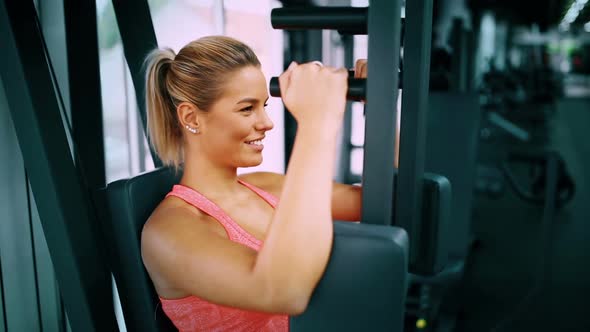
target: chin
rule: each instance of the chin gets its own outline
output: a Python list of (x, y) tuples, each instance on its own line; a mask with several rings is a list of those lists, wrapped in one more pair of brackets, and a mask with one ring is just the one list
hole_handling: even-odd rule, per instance
[(263, 159), (262, 157), (254, 159), (255, 158), (253, 158), (249, 160), (242, 160), (239, 167), (243, 168), (254, 167), (258, 166), (262, 164)]

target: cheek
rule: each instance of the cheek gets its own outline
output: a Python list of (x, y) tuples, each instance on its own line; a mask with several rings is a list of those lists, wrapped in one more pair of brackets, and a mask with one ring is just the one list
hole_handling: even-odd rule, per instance
[(223, 148), (219, 145), (223, 145), (226, 149), (230, 148), (238, 143), (246, 141), (251, 135), (251, 127), (248, 121), (243, 121), (243, 119), (239, 119), (240, 121), (228, 121), (219, 125), (214, 128), (214, 132), (211, 132), (210, 138), (211, 144), (221, 148)]
[(252, 129), (253, 127), (250, 119), (246, 117), (242, 117), (244, 118), (239, 118), (235, 121), (227, 125), (226, 130), (227, 135), (232, 139), (237, 140), (244, 141), (251, 137), (252, 133)]

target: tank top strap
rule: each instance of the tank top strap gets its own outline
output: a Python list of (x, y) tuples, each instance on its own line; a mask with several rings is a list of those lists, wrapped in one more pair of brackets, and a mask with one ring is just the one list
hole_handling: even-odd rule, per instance
[(255, 186), (245, 182), (244, 181), (239, 179), (238, 182), (245, 186), (257, 194), (262, 198), (270, 205), (275, 209), (279, 201), (277, 197)]
[(256, 250), (260, 248), (262, 242), (249, 233), (240, 226), (216, 204), (197, 191), (189, 187), (178, 184), (173, 186), (172, 191), (168, 193), (166, 197), (171, 196), (177, 197), (192, 205), (217, 220), (224, 228), (230, 240), (241, 243)]
[[(166, 197), (171, 196), (177, 197), (192, 205), (218, 221), (224, 228), (229, 239), (235, 242), (241, 243), (255, 250), (259, 250), (262, 245), (262, 241), (258, 239), (244, 229), (216, 204), (197, 191), (189, 187), (179, 184), (173, 186), (172, 191), (167, 194)], [(251, 190), (267, 202), (271, 207), (275, 208), (278, 203), (277, 197), (255, 186), (238, 179), (238, 182)]]

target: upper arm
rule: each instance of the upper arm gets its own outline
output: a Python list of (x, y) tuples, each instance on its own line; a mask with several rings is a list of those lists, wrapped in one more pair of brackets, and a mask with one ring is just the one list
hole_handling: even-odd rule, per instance
[(332, 215), (334, 220), (349, 221), (360, 221), (361, 217), (362, 203), (362, 187), (338, 183), (334, 183), (332, 197)]
[(269, 294), (268, 278), (254, 274), (257, 252), (252, 249), (224, 238), (213, 231), (203, 221), (195, 220), (195, 215), (181, 208), (165, 210), (166, 215), (157, 215), (147, 223), (142, 233), (142, 256), (146, 267), (152, 278), (157, 277), (178, 290), (193, 295), (210, 302), (222, 305), (263, 312), (289, 313), (290, 305), (273, 294)]
[[(336, 220), (349, 221), (359, 221), (361, 216), (362, 192), (362, 187), (343, 184), (334, 182), (332, 193), (332, 218)], [(285, 175), (267, 172), (256, 172), (242, 175), (241, 178), (247, 182), (252, 184), (280, 198)]]

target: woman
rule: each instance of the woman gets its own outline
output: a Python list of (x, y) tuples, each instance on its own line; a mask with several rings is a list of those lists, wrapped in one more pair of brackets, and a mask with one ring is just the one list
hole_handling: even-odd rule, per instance
[[(188, 44), (176, 55), (170, 50), (154, 50), (148, 57), (146, 94), (149, 134), (156, 151), (165, 164), (184, 169), (182, 178), (155, 210), (145, 225), (142, 234), (142, 257), (166, 313), (180, 331), (288, 331), (288, 316), (303, 313), (328, 261), (333, 237), (332, 219), (359, 221), (361, 208), (361, 188), (332, 183), (338, 132), (343, 119), (347, 86), (347, 70), (324, 67), (320, 63), (292, 64), (279, 78), (283, 102), (299, 123), (287, 175), (262, 172), (237, 176), (236, 169), (261, 164), (264, 134), (274, 127), (264, 108), (268, 97), (266, 83), (257, 58), (249, 47), (229, 37), (214, 36), (202, 38)], [(365, 71), (364, 62), (356, 66)]]

